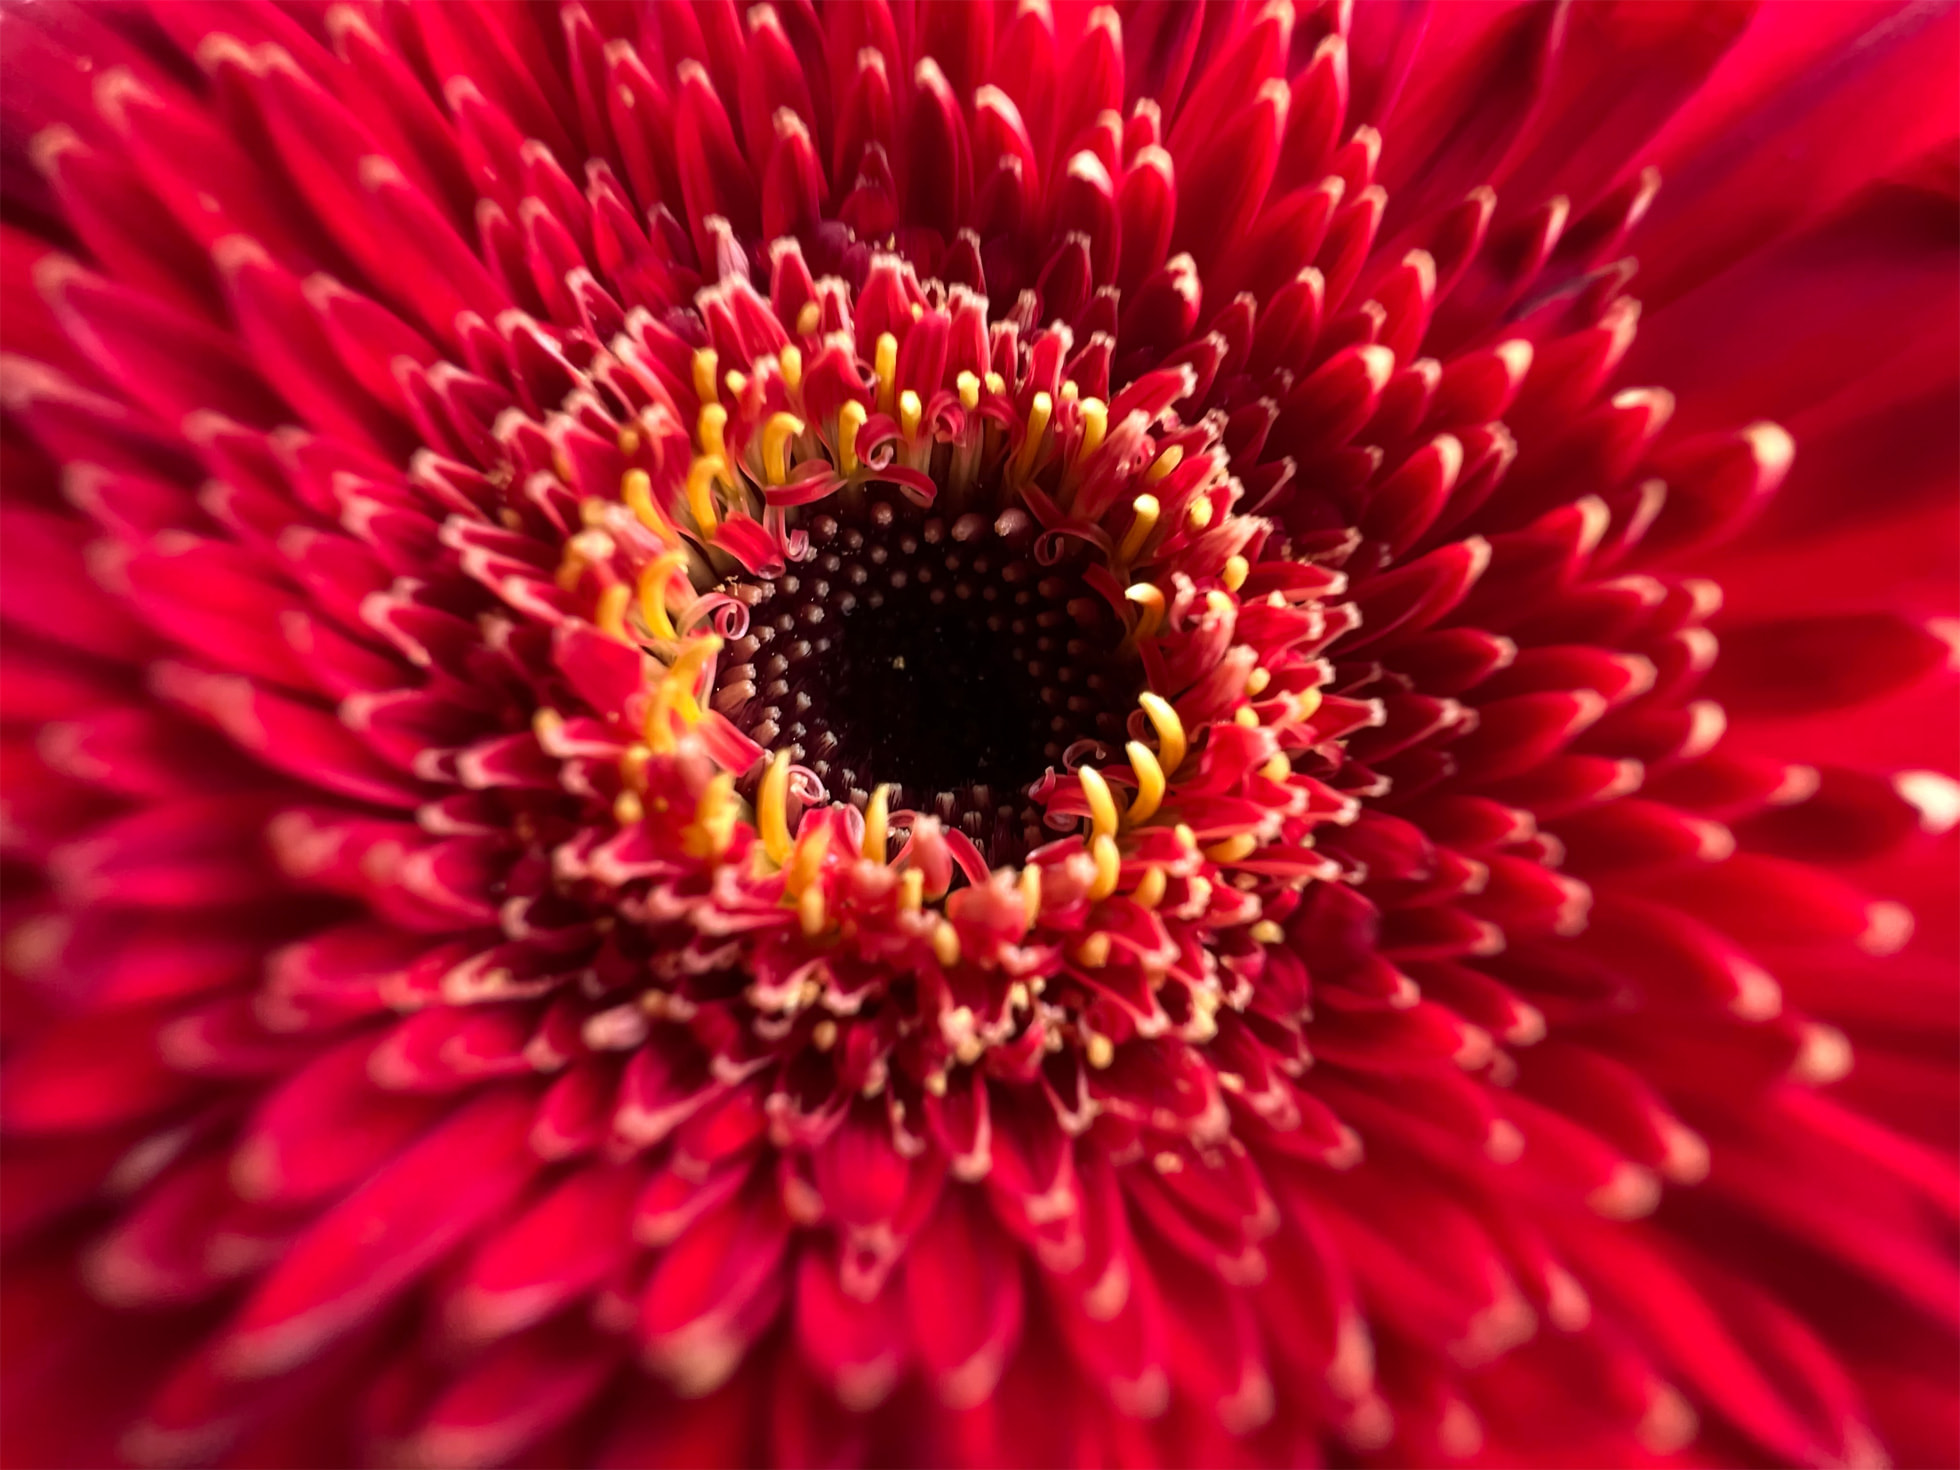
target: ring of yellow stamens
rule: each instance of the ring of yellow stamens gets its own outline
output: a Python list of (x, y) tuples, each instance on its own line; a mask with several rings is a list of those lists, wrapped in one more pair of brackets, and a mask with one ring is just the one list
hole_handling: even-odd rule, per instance
[(762, 458), (765, 481), (771, 486), (781, 485), (788, 479), (790, 442), (804, 432), (805, 426), (802, 420), (787, 412), (777, 412), (767, 420), (762, 430)]
[(1166, 788), (1166, 778), (1161, 764), (1155, 754), (1139, 740), (1126, 743), (1126, 751), (1138, 784), (1137, 791), (1129, 806), (1126, 819), (1131, 826), (1147, 822), (1159, 810)]
[(865, 823), (861, 851), (864, 858), (881, 865), (886, 862), (888, 845), (888, 818), (891, 787), (887, 784), (881, 784), (876, 787), (867, 803), (864, 815)]
[(1169, 702), (1154, 692), (1146, 692), (1139, 696), (1139, 703), (1157, 735), (1159, 763), (1163, 772), (1167, 777), (1174, 774), (1182, 763), (1187, 750), (1186, 736), (1181, 719)]
[(845, 476), (856, 474), (861, 466), (856, 450), (857, 439), (868, 418), (868, 413), (863, 404), (853, 399), (846, 402), (839, 410), (837, 444), (838, 468)]
[(757, 796), (757, 829), (769, 861), (780, 868), (787, 862), (792, 850), (792, 842), (787, 822), (787, 800), (790, 758), (788, 751), (778, 751), (772, 759), (762, 779)]
[(1146, 493), (1137, 496), (1133, 503), (1133, 520), (1118, 549), (1116, 561), (1125, 567), (1134, 561), (1157, 524), (1161, 511), (1161, 505), (1156, 496)]

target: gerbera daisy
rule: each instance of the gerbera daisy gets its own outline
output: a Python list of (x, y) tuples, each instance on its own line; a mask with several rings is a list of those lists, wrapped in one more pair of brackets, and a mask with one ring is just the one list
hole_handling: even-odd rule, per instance
[(10, 1464), (340, 1464), (1925, 1463), (1955, 1456), (1960, 1282), (1955, 966), (1956, 17), (1949, 6), (1222, 4), (235, 4), (18, 4), (0, 13), (5, 847), (3, 1434)]

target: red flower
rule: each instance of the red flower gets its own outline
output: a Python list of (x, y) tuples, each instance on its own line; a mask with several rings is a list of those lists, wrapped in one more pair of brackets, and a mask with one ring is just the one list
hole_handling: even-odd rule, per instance
[(1323, 1463), (1945, 1463), (1956, 1451), (1956, 718), (1949, 680), (1956, 579), (1956, 23), (1942, 7), (1155, 5), (280, 5), (17, 5), (4, 12), (5, 572), (4, 1438), (10, 1464)]

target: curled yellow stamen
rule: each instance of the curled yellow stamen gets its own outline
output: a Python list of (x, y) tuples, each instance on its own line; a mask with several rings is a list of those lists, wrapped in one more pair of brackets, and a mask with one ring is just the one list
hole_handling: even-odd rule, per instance
[(717, 380), (718, 356), (714, 348), (701, 348), (694, 353), (692, 361), (692, 378), (697, 397), (703, 406), (717, 401)]
[(887, 332), (879, 334), (874, 347), (874, 371), (878, 384), (877, 406), (882, 413), (893, 413), (894, 402), (897, 342), (894, 334)]
[(1133, 900), (1145, 909), (1154, 909), (1163, 899), (1167, 886), (1167, 874), (1162, 867), (1154, 864), (1148, 867), (1132, 893)]
[(757, 828), (769, 860), (779, 867), (786, 863), (791, 853), (791, 839), (787, 823), (787, 800), (790, 760), (788, 751), (779, 751), (773, 758), (763, 777), (757, 796)]
[(645, 741), (652, 751), (661, 754), (670, 754), (677, 748), (671, 720), (679, 692), (676, 683), (670, 679), (664, 679), (656, 688), (647, 714), (644, 729)]
[(678, 636), (666, 606), (665, 592), (671, 578), (686, 561), (686, 552), (672, 551), (657, 557), (644, 568), (638, 581), (638, 596), (642, 618), (657, 639), (670, 640)]
[(689, 511), (702, 534), (709, 534), (717, 527), (718, 519), (713, 486), (721, 471), (721, 461), (716, 457), (702, 456), (693, 460), (687, 476), (685, 493)]
[(805, 426), (802, 420), (787, 412), (777, 412), (765, 422), (762, 435), (762, 458), (766, 482), (771, 485), (781, 485), (788, 479), (788, 451), (790, 442), (804, 431)]
[(1165, 612), (1164, 598), (1160, 589), (1150, 583), (1137, 583), (1128, 587), (1125, 592), (1126, 599), (1138, 604), (1141, 610), (1134, 635), (1139, 639), (1153, 636), (1162, 624)]
[(703, 454), (719, 461), (727, 461), (725, 434), (728, 417), (727, 410), (718, 403), (712, 402), (703, 406), (697, 421), (697, 438)]
[(902, 436), (909, 440), (917, 437), (922, 419), (922, 404), (918, 394), (909, 388), (899, 395), (900, 427)]
[(1108, 408), (1103, 400), (1096, 398), (1082, 399), (1080, 406), (1082, 430), (1075, 462), (1080, 464), (1096, 453), (1106, 437), (1108, 418)]
[(879, 784), (872, 793), (864, 814), (865, 824), (861, 850), (864, 858), (882, 865), (887, 859), (888, 837), (888, 817), (891, 788), (888, 784)]
[(1137, 496), (1133, 503), (1134, 518), (1119, 547), (1116, 560), (1125, 566), (1133, 561), (1158, 522), (1161, 510), (1160, 501), (1153, 495), (1145, 493)]
[(662, 686), (676, 689), (678, 704), (684, 718), (691, 723), (701, 717), (695, 694), (705, 666), (720, 653), (724, 645), (721, 636), (710, 634), (687, 644), (676, 657)]
[(956, 380), (956, 387), (962, 408), (969, 413), (975, 410), (978, 405), (981, 385), (979, 378), (970, 371), (961, 371)]
[(1182, 762), (1187, 750), (1186, 735), (1180, 718), (1168, 702), (1153, 692), (1146, 692), (1139, 696), (1139, 702), (1158, 737), (1159, 761), (1165, 776), (1174, 775)]
[(868, 415), (864, 405), (855, 400), (848, 400), (838, 413), (838, 469), (847, 476), (858, 472), (860, 463), (856, 450), (857, 437), (867, 420)]
[(1105, 835), (1095, 837), (1091, 845), (1091, 854), (1095, 862), (1096, 874), (1086, 896), (1092, 901), (1099, 901), (1114, 893), (1120, 878), (1120, 855), (1113, 837)]
[(814, 827), (807, 833), (798, 837), (785, 877), (786, 892), (799, 896), (816, 880), (828, 848), (828, 828)]
[(915, 912), (922, 908), (924, 887), (924, 873), (918, 868), (908, 868), (900, 875), (899, 890), (899, 906), (902, 911)]
[(596, 626), (609, 637), (621, 642), (631, 642), (625, 623), (625, 612), (634, 591), (623, 582), (606, 587), (599, 597), (594, 618)]
[(1127, 813), (1127, 821), (1133, 826), (1149, 820), (1159, 810), (1166, 788), (1166, 778), (1162, 767), (1155, 754), (1139, 741), (1129, 741), (1125, 747), (1138, 782), (1138, 788)]
[(1113, 836), (1118, 826), (1119, 816), (1114, 794), (1100, 771), (1086, 765), (1079, 768), (1077, 774), (1089, 805), (1093, 837), (1098, 839)]
[(793, 343), (781, 349), (778, 357), (785, 385), (792, 394), (800, 390), (803, 368), (803, 360), (801, 350)]
[(1041, 869), (1031, 863), (1020, 871), (1019, 888), (1023, 906), (1025, 924), (1032, 925), (1040, 913), (1042, 897), (1042, 880)]
[(643, 526), (664, 541), (670, 542), (675, 538), (671, 525), (654, 504), (650, 477), (644, 470), (632, 469), (623, 476), (621, 490), (622, 500)]
[(1145, 478), (1147, 483), (1156, 483), (1168, 476), (1181, 462), (1184, 456), (1184, 449), (1178, 445), (1170, 445), (1160, 454), (1147, 471)]
[(951, 924), (942, 919), (933, 930), (931, 942), (935, 957), (942, 967), (950, 967), (958, 963), (961, 953), (961, 946), (958, 934)]
[(1029, 474), (1040, 451), (1053, 411), (1053, 400), (1046, 391), (1035, 393), (1026, 425), (1025, 437), (1013, 460), (1012, 473), (1016, 479), (1025, 479)]
[(1228, 591), (1237, 592), (1243, 586), (1249, 574), (1250, 564), (1245, 556), (1236, 554), (1227, 559), (1222, 574), (1222, 580)]
[(1258, 839), (1253, 833), (1243, 833), (1204, 849), (1205, 856), (1218, 864), (1229, 864), (1237, 862), (1249, 855), (1258, 845)]

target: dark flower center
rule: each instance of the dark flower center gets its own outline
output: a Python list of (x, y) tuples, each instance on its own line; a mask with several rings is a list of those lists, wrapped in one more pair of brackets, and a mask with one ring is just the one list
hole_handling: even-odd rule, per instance
[(810, 522), (811, 556), (773, 579), (741, 578), (725, 587), (751, 609), (748, 633), (732, 644), (717, 705), (752, 739), (810, 769), (834, 797), (862, 806), (879, 783), (892, 785), (891, 806), (933, 814), (966, 834), (994, 866), (1015, 862), (1046, 838), (1028, 787), (1091, 751), (1103, 760), (1123, 744), (1123, 718), (1144, 685), (1141, 667), (1109, 602), (1083, 580), (1098, 556), (1078, 542), (1036, 556), (1036, 526), (1023, 510), (949, 517), (873, 491)]

